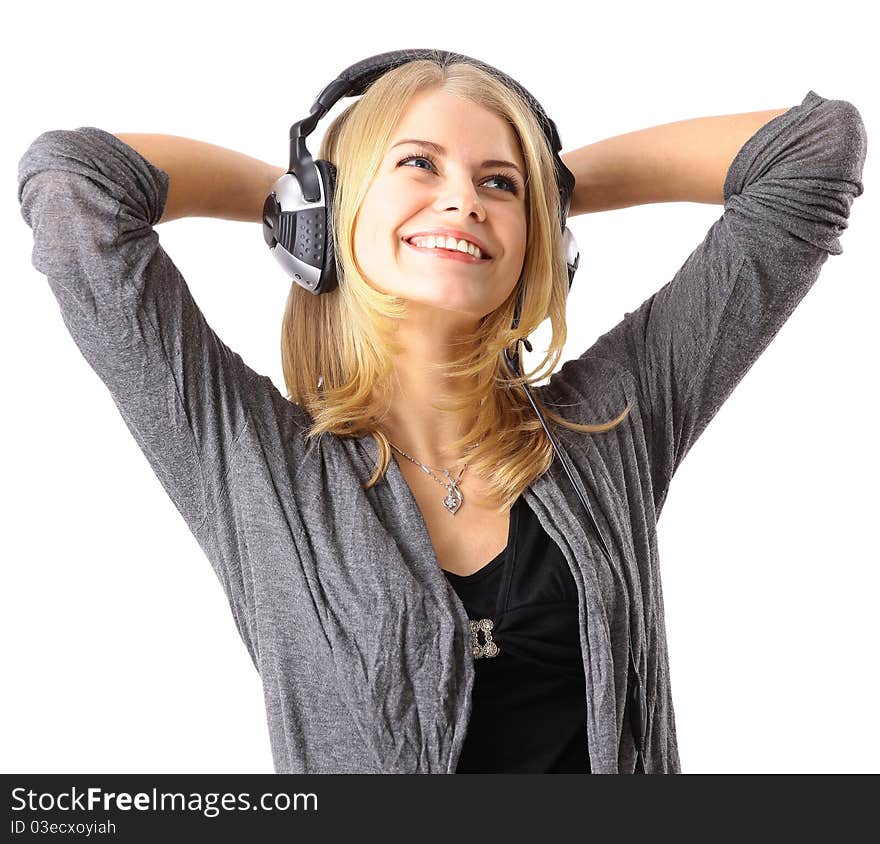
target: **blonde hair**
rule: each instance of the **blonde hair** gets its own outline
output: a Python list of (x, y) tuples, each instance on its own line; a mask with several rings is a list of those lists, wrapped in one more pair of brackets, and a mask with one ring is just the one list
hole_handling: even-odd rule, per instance
[[(553, 447), (520, 384), (538, 381), (552, 373), (560, 358), (566, 338), (565, 314), (568, 280), (559, 213), (559, 198), (552, 153), (537, 119), (525, 101), (498, 78), (473, 64), (438, 57), (434, 60), (414, 60), (385, 73), (331, 123), (322, 140), (319, 157), (337, 166), (337, 184), (331, 211), (339, 288), (318, 297), (292, 282), (286, 305), (281, 336), (282, 367), (289, 399), (307, 411), (313, 422), (306, 435), (310, 439), (328, 431), (342, 437), (372, 434), (379, 449), (375, 472), (364, 488), (370, 488), (382, 478), (392, 458), (390, 443), (378, 426), (389, 407), (397, 380), (392, 358), (403, 350), (393, 339), (394, 323), (407, 317), (406, 300), (376, 290), (361, 276), (353, 251), (355, 225), (361, 204), (411, 98), (429, 89), (444, 90), (498, 115), (514, 129), (526, 166), (527, 240), (523, 268), (514, 290), (502, 305), (481, 319), (475, 335), (460, 342), (462, 353), (451, 363), (432, 364), (433, 370), (474, 385), (453, 397), (443, 396), (433, 407), (450, 413), (478, 408), (473, 426), (448, 447), (466, 458), (469, 471), (485, 479), (489, 498), (501, 502), (497, 513), (505, 513), (528, 485), (549, 469), (554, 457)], [(506, 346), (514, 355), (520, 338), (527, 338), (549, 315), (553, 338), (540, 366), (518, 379), (507, 367), (502, 354)], [(602, 433), (615, 427), (630, 413), (631, 403), (615, 420), (598, 424), (577, 424), (552, 412), (533, 394), (548, 421), (582, 433)], [(518, 329), (510, 328), (520, 288), (524, 293)]]

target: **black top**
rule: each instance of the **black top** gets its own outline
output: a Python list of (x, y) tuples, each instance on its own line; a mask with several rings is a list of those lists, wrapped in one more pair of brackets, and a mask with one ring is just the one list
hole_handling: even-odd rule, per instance
[[(579, 637), (578, 594), (567, 561), (521, 496), (511, 510), (507, 548), (475, 573), (465, 576), (443, 571), (462, 602), (476, 632), (475, 676), (471, 717), (456, 773), (590, 773), (586, 727), (585, 678)], [(487, 635), (479, 623), (485, 619), (493, 623)]]

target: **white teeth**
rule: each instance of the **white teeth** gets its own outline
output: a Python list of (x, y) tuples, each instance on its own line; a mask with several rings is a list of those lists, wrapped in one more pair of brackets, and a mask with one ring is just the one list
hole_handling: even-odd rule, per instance
[(423, 248), (442, 248), (467, 253), (477, 258), (482, 258), (481, 250), (475, 245), (463, 239), (456, 240), (452, 237), (441, 236), (431, 236), (410, 238), (413, 244)]

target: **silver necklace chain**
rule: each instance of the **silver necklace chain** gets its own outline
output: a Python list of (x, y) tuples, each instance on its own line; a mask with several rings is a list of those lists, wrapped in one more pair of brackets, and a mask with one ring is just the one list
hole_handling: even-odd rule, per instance
[(446, 488), (447, 493), (443, 500), (443, 504), (452, 515), (454, 516), (463, 503), (463, 495), (458, 485), (465, 470), (468, 464), (465, 464), (462, 468), (457, 479), (453, 479), (449, 469), (441, 469), (446, 477), (445, 481), (436, 476), (429, 467), (425, 466), (392, 443), (389, 438), (389, 443), (393, 448), (420, 468), (436, 481)]

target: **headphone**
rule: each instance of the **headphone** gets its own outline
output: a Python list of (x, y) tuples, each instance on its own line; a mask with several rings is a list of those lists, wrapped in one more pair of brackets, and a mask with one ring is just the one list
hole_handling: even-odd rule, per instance
[[(306, 146), (306, 140), (322, 117), (342, 98), (362, 95), (374, 81), (387, 72), (411, 61), (428, 60), (443, 64), (455, 61), (472, 64), (499, 79), (522, 98), (536, 117), (551, 148), (559, 194), (559, 210), (570, 290), (579, 262), (579, 249), (566, 221), (575, 184), (575, 177), (560, 158), (561, 143), (556, 126), (533, 96), (517, 82), (494, 67), (463, 54), (431, 49), (411, 49), (387, 52), (367, 58), (349, 67), (321, 91), (311, 108), (309, 116), (293, 124), (290, 129), (290, 162), (288, 171), (276, 181), (263, 206), (262, 226), (265, 242), (290, 279), (315, 295), (328, 293), (339, 287), (331, 217), (338, 170), (331, 162), (313, 158)], [(644, 750), (647, 725), (647, 706), (644, 685), (635, 662), (634, 649), (630, 640), (627, 702), (637, 753), (637, 772), (645, 773)], [(610, 553), (584, 493), (575, 479), (567, 458), (551, 432), (527, 384), (522, 383), (523, 388), (592, 524), (606, 558), (611, 565)], [(523, 376), (518, 350), (512, 354), (506, 347), (503, 354), (508, 368), (519, 377)], [(519, 326), (523, 292), (520, 288), (511, 329)], [(533, 349), (527, 338), (520, 339), (529, 352)]]

